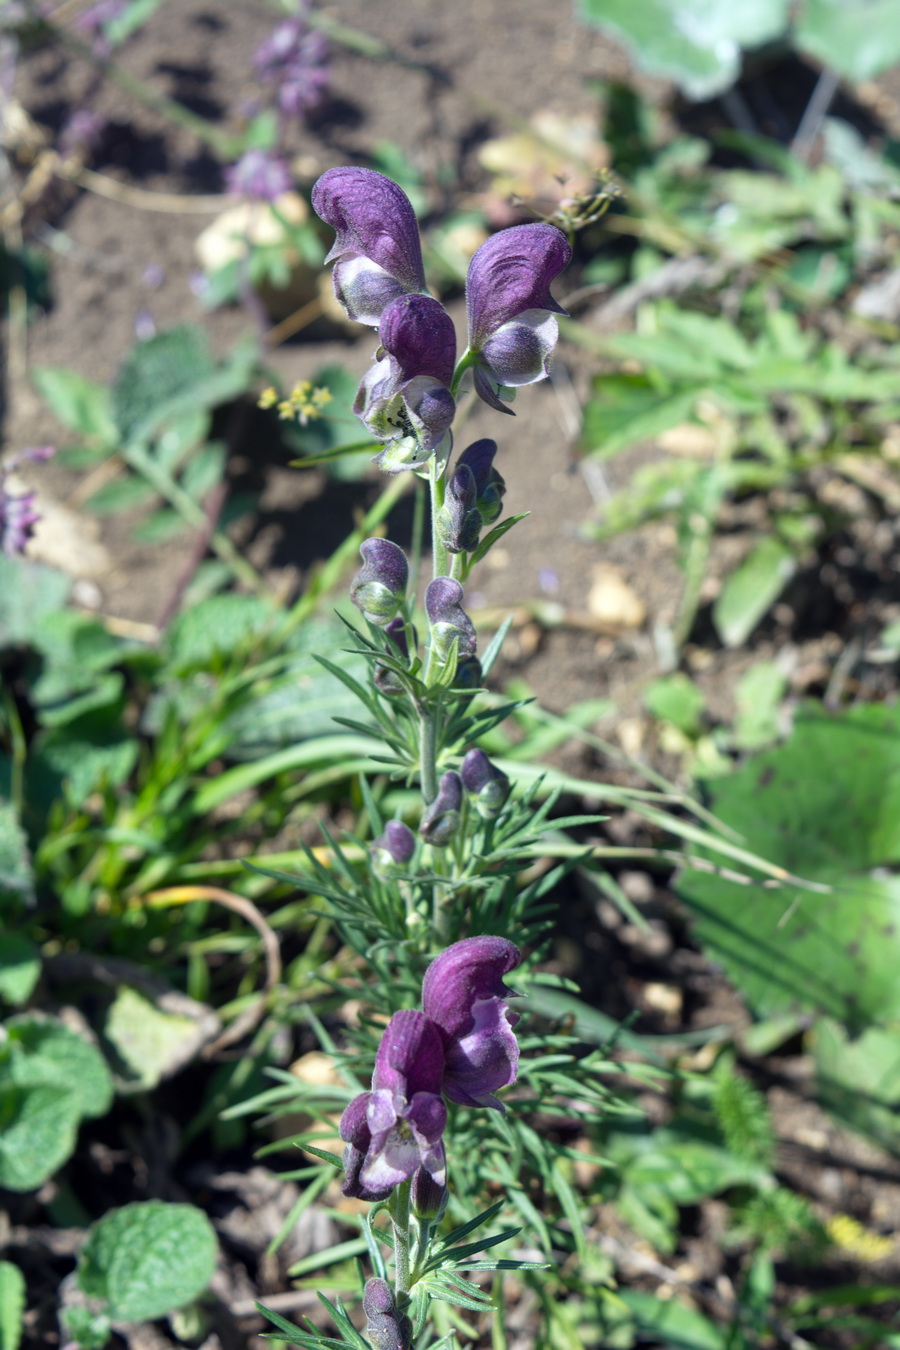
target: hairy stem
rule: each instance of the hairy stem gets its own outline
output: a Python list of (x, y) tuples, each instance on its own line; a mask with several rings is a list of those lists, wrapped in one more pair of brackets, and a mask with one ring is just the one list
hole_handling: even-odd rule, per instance
[(410, 1193), (411, 1183), (406, 1181), (394, 1189), (388, 1206), (392, 1221), (395, 1256), (395, 1293), (398, 1297), (408, 1292), (410, 1280)]
[(439, 471), (436, 458), (432, 457), (429, 468), (429, 479), (431, 502), (433, 573), (435, 578), (449, 575), (449, 556), (446, 548), (438, 536), (437, 523), (438, 515), (444, 504), (445, 492), (445, 479)]

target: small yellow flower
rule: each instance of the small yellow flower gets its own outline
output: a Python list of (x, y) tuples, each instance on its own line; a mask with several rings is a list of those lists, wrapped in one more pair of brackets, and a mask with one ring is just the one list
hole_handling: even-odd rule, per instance
[(271, 408), (277, 405), (278, 416), (282, 420), (296, 420), (303, 426), (321, 416), (324, 408), (332, 401), (333, 396), (327, 387), (314, 387), (309, 380), (297, 382), (287, 398), (280, 400), (273, 386), (265, 390), (259, 399), (258, 406), (262, 408)]
[(826, 1222), (826, 1230), (830, 1239), (835, 1246), (865, 1262), (874, 1262), (891, 1255), (896, 1246), (892, 1239), (867, 1229), (850, 1215), (837, 1213)]
[(274, 406), (278, 398), (277, 392), (274, 386), (270, 386), (260, 393), (257, 406), (262, 409), (268, 409)]

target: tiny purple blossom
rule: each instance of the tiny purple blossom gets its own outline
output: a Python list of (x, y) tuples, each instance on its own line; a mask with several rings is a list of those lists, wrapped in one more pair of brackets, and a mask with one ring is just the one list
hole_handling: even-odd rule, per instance
[(329, 76), (327, 65), (329, 51), (327, 41), (321, 33), (309, 29), (301, 17), (292, 17), (281, 22), (255, 52), (253, 61), (261, 80), (276, 89), (276, 99), (279, 110), (286, 116), (297, 116), (311, 111), (321, 103)]
[(55, 452), (55, 446), (45, 446), (26, 449), (13, 456), (0, 466), (0, 550), (9, 557), (22, 553), (41, 517), (35, 508), (36, 494), (32, 490), (16, 496), (7, 488), (7, 477), (25, 461), (39, 462), (49, 459)]
[(439, 780), (437, 795), (429, 804), (420, 823), (419, 832), (428, 843), (436, 847), (445, 847), (451, 840), (459, 828), (462, 799), (462, 785), (460, 777), (456, 771), (451, 770), (444, 773)]
[(445, 950), (428, 967), (423, 982), (422, 1005), (426, 1016), (440, 1028), (444, 1041), (445, 1067), (442, 1091), (452, 1100), (465, 1105), (504, 1108), (493, 1093), (517, 1081), (518, 1045), (512, 1028), (519, 1017), (509, 1012), (505, 997), (509, 992), (502, 978), (521, 963), (521, 953), (513, 943), (500, 937), (482, 936), (461, 940)]
[(475, 480), (476, 496), (475, 504), (484, 524), (492, 524), (502, 512), (502, 502), (505, 491), (505, 481), (492, 464), (498, 448), (494, 439), (484, 438), (469, 445), (456, 461), (457, 469), (465, 465), (471, 470)]
[(562, 232), (542, 222), (511, 227), (492, 236), (476, 251), (469, 266), (466, 287), (470, 352), (476, 354), (475, 388), (481, 398), (500, 411), (511, 412), (498, 398), (498, 387), (525, 385), (544, 378), (549, 372), (549, 360), (557, 340), (557, 324), (552, 312), (564, 312), (550, 294), (549, 285), (571, 260), (571, 250)]
[(283, 156), (258, 148), (252, 148), (244, 153), (236, 163), (225, 170), (224, 175), (228, 192), (264, 201), (274, 201), (293, 187), (293, 178), (289, 164)]
[(386, 304), (405, 293), (426, 293), (419, 232), (413, 208), (402, 188), (384, 175), (364, 168), (342, 167), (326, 171), (312, 189), (312, 205), (319, 216), (336, 230), (336, 239), (325, 261), (337, 260), (333, 276), (334, 292), (352, 319), (377, 328)]

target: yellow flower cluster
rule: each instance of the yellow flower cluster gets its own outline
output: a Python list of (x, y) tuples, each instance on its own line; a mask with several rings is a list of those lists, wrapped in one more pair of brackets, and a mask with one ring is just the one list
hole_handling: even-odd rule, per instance
[(322, 416), (323, 410), (332, 400), (332, 395), (327, 387), (314, 387), (310, 381), (300, 381), (293, 389), (286, 399), (280, 400), (274, 386), (270, 386), (262, 392), (258, 400), (258, 406), (264, 410), (277, 406), (279, 417), (283, 420), (297, 420), (302, 426)]
[(867, 1229), (851, 1216), (844, 1214), (836, 1214), (826, 1222), (826, 1231), (833, 1244), (839, 1248), (866, 1262), (878, 1261), (890, 1255), (896, 1247), (893, 1239)]

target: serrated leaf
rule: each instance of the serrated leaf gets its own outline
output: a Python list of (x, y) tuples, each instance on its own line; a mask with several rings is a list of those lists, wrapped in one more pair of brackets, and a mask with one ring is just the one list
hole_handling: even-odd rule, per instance
[(132, 1204), (110, 1212), (93, 1226), (80, 1256), (77, 1277), (78, 1285), (88, 1297), (105, 1299), (111, 1320), (131, 1322), (156, 1318), (191, 1301), (205, 1290), (215, 1270), (217, 1243), (214, 1230), (203, 1212), (191, 1205), (149, 1201)]
[(0, 1264), (0, 1350), (18, 1350), (22, 1331), (22, 1320), (26, 1302), (26, 1290), (24, 1277), (20, 1269), (11, 1262), (3, 1260)]
[[(190, 1059), (206, 1038), (212, 1025), (200, 1017), (167, 1010), (158, 1006), (131, 987), (122, 985), (107, 1013), (103, 1030), (104, 1038), (117, 1054), (128, 1076), (120, 1090), (148, 1090)], [(202, 1013), (203, 1005), (197, 1004), (197, 1014)]]

